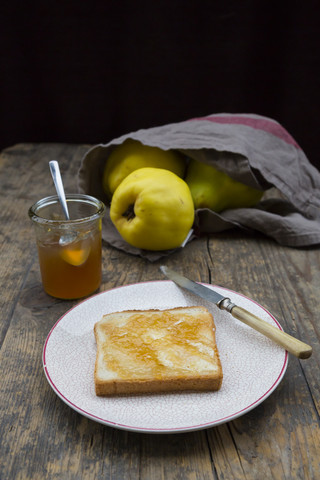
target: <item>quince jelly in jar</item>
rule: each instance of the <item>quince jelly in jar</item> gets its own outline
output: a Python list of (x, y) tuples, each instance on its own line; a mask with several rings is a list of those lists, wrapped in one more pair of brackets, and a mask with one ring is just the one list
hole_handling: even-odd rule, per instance
[(62, 245), (59, 244), (59, 238), (53, 239), (47, 242), (38, 242), (38, 253), (43, 286), (46, 292), (52, 296), (59, 298), (71, 299), (84, 297), (94, 292), (99, 288), (101, 281), (101, 235), (99, 231), (89, 233), (85, 238), (78, 238), (70, 244)]
[(105, 212), (105, 207), (103, 203), (93, 197), (80, 195), (67, 195), (67, 202), (71, 220), (65, 220), (57, 197), (48, 197), (38, 202), (30, 208), (29, 215), (35, 227), (41, 275), (44, 290), (53, 297), (64, 299), (76, 299), (90, 295), (98, 289), (101, 283), (101, 232), (102, 218)]

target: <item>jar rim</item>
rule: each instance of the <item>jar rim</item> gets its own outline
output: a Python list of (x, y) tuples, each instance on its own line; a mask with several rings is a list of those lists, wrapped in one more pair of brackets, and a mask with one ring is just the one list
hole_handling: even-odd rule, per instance
[(102, 201), (92, 196), (84, 194), (66, 194), (66, 202), (70, 201), (81, 202), (90, 204), (98, 209), (94, 213), (85, 217), (74, 219), (66, 220), (68, 219), (58, 219), (60, 220), (49, 219), (42, 217), (37, 213), (41, 209), (48, 206), (60, 203), (59, 197), (56, 195), (45, 197), (41, 199), (36, 202), (29, 208), (28, 213), (30, 219), (34, 221), (42, 224), (59, 225), (74, 225), (83, 223), (94, 220), (100, 218), (105, 214), (106, 208)]

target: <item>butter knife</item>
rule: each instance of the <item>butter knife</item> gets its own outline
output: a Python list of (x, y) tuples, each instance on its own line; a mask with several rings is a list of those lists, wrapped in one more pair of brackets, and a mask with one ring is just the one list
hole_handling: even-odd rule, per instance
[(232, 303), (230, 299), (224, 296), (212, 289), (201, 284), (195, 282), (179, 274), (166, 266), (160, 266), (160, 269), (165, 276), (181, 287), (206, 300), (216, 304), (221, 310), (225, 310), (233, 316), (264, 335), (276, 343), (284, 348), (290, 353), (301, 359), (306, 359), (310, 357), (312, 353), (312, 347), (277, 328), (271, 325), (243, 308)]

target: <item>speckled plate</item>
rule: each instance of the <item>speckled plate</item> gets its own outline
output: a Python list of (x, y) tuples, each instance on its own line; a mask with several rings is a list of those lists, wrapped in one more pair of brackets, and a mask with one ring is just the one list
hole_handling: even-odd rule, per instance
[[(266, 399), (280, 383), (286, 371), (288, 360), (287, 352), (259, 333), (238, 321), (225, 311), (221, 311), (214, 305), (181, 289), (170, 281), (156, 281), (130, 285), (113, 289), (93, 296), (79, 304), (59, 319), (50, 332), (46, 340), (43, 351), (43, 365), (48, 382), (58, 396), (73, 409), (90, 419), (115, 428), (152, 433), (173, 433), (204, 429), (227, 422), (247, 413)], [(93, 373), (96, 353), (96, 345), (93, 330), (94, 324), (101, 319), (103, 314), (130, 309), (168, 308), (193, 305), (202, 305), (208, 308), (214, 316), (216, 327), (216, 338), (224, 375), (222, 387), (219, 392), (191, 393), (178, 393), (104, 398), (95, 396)], [(265, 320), (280, 329), (281, 327), (275, 318), (259, 304), (240, 294), (221, 287), (213, 287), (220, 293), (230, 298), (233, 302)]]

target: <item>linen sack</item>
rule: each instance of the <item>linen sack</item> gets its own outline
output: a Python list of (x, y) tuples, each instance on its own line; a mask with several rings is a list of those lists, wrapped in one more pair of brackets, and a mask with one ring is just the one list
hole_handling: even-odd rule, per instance
[(302, 247), (320, 244), (320, 173), (309, 161), (303, 151), (291, 135), (274, 119), (254, 114), (236, 114), (220, 113), (129, 133), (104, 144), (98, 144), (89, 149), (82, 159), (78, 177), (78, 186), (79, 192), (92, 195), (107, 203), (107, 213), (103, 221), (102, 238), (111, 245), (127, 252), (147, 258), (152, 261), (173, 251), (152, 252), (136, 249), (123, 240), (110, 220), (108, 201), (102, 187), (102, 179), (105, 162), (113, 149), (129, 138), (137, 140), (146, 145), (159, 147), (164, 150), (176, 149), (186, 156), (214, 166), (240, 182), (267, 192), (255, 207), (247, 208), (228, 209), (218, 214), (208, 209), (197, 209), (195, 216), (194, 232), (189, 241), (203, 234), (212, 234), (237, 227), (248, 232), (258, 231), (272, 238), (280, 244), (295, 247)]

